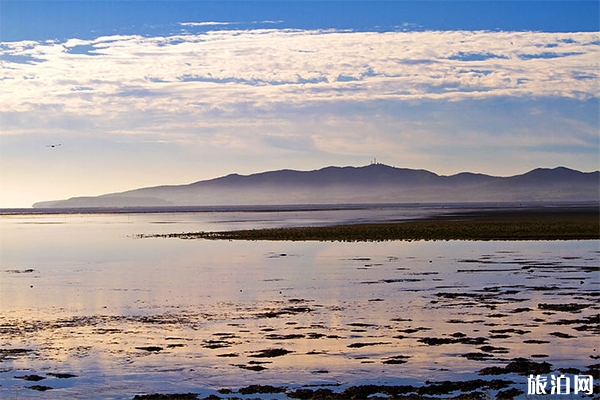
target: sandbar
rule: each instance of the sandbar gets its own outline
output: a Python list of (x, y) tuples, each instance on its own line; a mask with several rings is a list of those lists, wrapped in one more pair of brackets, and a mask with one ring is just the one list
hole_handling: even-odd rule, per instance
[(598, 207), (589, 206), (585, 207), (562, 207), (498, 208), (442, 213), (430, 217), (408, 220), (326, 226), (255, 229), (215, 232), (198, 232), (151, 235), (153, 237), (175, 237), (185, 239), (199, 239), (293, 241), (362, 241), (413, 240), (593, 240), (600, 239), (600, 213)]

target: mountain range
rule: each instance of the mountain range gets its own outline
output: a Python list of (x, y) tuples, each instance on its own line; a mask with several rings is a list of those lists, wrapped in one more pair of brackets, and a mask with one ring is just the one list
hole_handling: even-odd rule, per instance
[(501, 177), (465, 172), (449, 176), (439, 175), (429, 171), (394, 167), (382, 164), (371, 164), (363, 167), (338, 167), (332, 166), (313, 171), (279, 170), (246, 175), (234, 174), (184, 185), (159, 186), (144, 188), (92, 197), (76, 197), (64, 200), (37, 202), (33, 208), (142, 207), (236, 205), (344, 204), (395, 203), (513, 202), (577, 202), (600, 201), (600, 172), (583, 172), (563, 167), (535, 169), (524, 174), (507, 177)]

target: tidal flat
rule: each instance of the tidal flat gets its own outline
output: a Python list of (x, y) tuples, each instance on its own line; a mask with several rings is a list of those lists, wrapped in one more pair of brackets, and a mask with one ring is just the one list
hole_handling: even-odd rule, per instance
[(176, 233), (155, 235), (159, 237), (176, 237), (184, 239), (258, 240), (316, 241), (350, 241), (421, 240), (573, 240), (600, 239), (600, 213), (598, 209), (565, 209), (554, 209), (495, 210), (446, 213), (427, 218), (422, 218), (392, 222), (360, 223), (338, 225), (248, 229), (229, 231)]
[(597, 240), (541, 240), (330, 242), (191, 240), (157, 237), (140, 239), (137, 235), (198, 229), (215, 232), (214, 225), (202, 225), (188, 215), (98, 216), (68, 215), (13, 217), (2, 220), (0, 347), (0, 398), (167, 398), (273, 398), (515, 398), (527, 398), (527, 377), (531, 374), (591, 375), (598, 379), (600, 253)]

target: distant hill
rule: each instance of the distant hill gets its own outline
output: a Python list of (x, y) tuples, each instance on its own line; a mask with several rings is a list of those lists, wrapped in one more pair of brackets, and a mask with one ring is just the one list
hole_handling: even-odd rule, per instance
[(151, 187), (93, 197), (77, 197), (65, 200), (39, 202), (32, 206), (38, 208), (198, 206), (229, 205), (343, 204), (398, 203), (481, 202), (550, 202), (573, 201), (600, 201), (600, 171), (586, 173), (562, 167), (550, 169), (539, 168), (520, 175), (508, 177), (499, 177), (465, 172), (450, 176), (442, 176), (428, 171), (393, 167), (382, 164), (372, 164), (361, 167), (328, 167), (313, 171), (279, 170), (246, 175), (232, 174), (217, 178), (184, 185)]

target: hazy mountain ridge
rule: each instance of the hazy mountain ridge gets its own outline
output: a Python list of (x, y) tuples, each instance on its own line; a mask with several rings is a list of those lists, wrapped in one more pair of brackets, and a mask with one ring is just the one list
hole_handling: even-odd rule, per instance
[(324, 204), (431, 202), (594, 201), (600, 200), (600, 172), (582, 172), (563, 167), (552, 168), (538, 168), (520, 175), (501, 177), (465, 172), (449, 176), (439, 175), (429, 171), (393, 167), (382, 164), (372, 164), (361, 167), (327, 167), (313, 171), (281, 170), (264, 172), (248, 175), (233, 174), (184, 185), (170, 185), (144, 188), (94, 197), (77, 197), (65, 200), (39, 202), (32, 206), (37, 208), (58, 207), (131, 207), (162, 206), (248, 205)]

